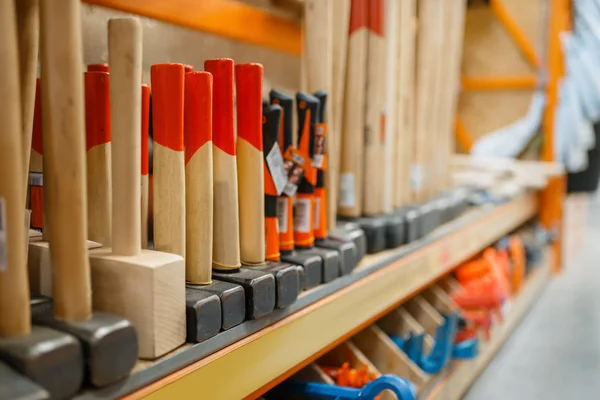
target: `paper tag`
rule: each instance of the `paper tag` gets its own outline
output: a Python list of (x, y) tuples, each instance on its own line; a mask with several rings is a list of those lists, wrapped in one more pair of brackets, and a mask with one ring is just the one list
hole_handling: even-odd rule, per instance
[(355, 195), (355, 191), (354, 175), (351, 173), (341, 173), (340, 176), (340, 188), (339, 207), (354, 207), (356, 202)]
[(6, 235), (7, 237), (6, 228), (6, 208), (5, 203), (6, 203), (4, 198), (0, 197), (0, 272), (3, 272), (7, 270), (7, 252)]
[(320, 213), (320, 201), (321, 199), (315, 196), (314, 201), (314, 214), (313, 225), (313, 229), (316, 230), (320, 228), (320, 217), (319, 219)]
[(326, 143), (327, 125), (322, 123), (315, 125), (315, 132), (313, 152), (312, 166), (321, 169), (325, 168)]
[(422, 176), (422, 167), (419, 165), (412, 165), (411, 170), (411, 186), (414, 192), (420, 190), (423, 177)]
[(288, 176), (285, 169), (283, 157), (281, 151), (277, 142), (275, 142), (272, 148), (269, 152), (266, 157), (266, 162), (275, 186), (278, 195), (281, 195), (288, 181)]
[(288, 181), (284, 188), (283, 193), (289, 196), (293, 196), (296, 192), (303, 176), (307, 165), (311, 167), (306, 156), (293, 147), (289, 147), (285, 154), (284, 165), (284, 169), (288, 177)]
[(310, 233), (310, 211), (311, 202), (309, 198), (297, 198), (294, 214), (294, 231), (300, 233)]
[(285, 197), (279, 197), (277, 203), (278, 211), (277, 209), (278, 223), (278, 231), (281, 233), (287, 233), (288, 209), (288, 201), (292, 201)]

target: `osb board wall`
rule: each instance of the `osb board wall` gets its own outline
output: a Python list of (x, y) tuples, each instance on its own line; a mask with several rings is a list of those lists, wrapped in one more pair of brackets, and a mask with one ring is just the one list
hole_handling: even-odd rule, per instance
[[(522, 55), (505, 28), (487, 5), (481, 1), (476, 1), (468, 8), (466, 20), (462, 70), (463, 76), (499, 76), (531, 74), (535, 72)], [(459, 101), (459, 114), (473, 138), (477, 138), (517, 120), (525, 115), (528, 109), (532, 94), (532, 90), (496, 90), (492, 91), (476, 91), (462, 92)], [(543, 64), (546, 23), (546, 12), (548, 0), (501, 0), (508, 12), (524, 33), (533, 46), (539, 59)]]
[[(273, 87), (293, 93), (300, 87), (300, 57), (275, 51), (262, 47), (247, 44), (146, 18), (141, 18), (143, 29), (143, 79), (145, 83), (150, 83), (150, 66), (159, 63), (174, 62), (193, 65), (198, 70), (203, 70), (203, 61), (210, 58), (233, 58), (236, 63), (255, 62), (263, 64), (265, 71), (264, 89), (266, 93)], [(82, 18), (84, 50), (84, 60), (86, 64), (91, 63), (108, 62), (107, 37), (107, 22), (109, 18), (129, 15), (124, 13), (95, 6), (83, 5)]]

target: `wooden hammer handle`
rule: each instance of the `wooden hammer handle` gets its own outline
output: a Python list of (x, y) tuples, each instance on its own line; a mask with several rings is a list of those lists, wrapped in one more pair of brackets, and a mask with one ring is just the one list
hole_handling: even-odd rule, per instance
[(45, 194), (48, 198), (48, 226), (52, 240), (50, 244), (53, 273), (54, 309), (56, 318), (69, 321), (87, 319), (91, 313), (90, 271), (86, 238), (87, 224), (84, 106), (82, 45), (79, 0), (54, 0), (41, 2), (42, 72), (42, 115), (44, 127), (44, 172), (52, 181), (45, 188)]
[(113, 253), (121, 255), (135, 255), (141, 252), (141, 176), (140, 172), (141, 158), (141, 91), (140, 86), (142, 79), (142, 29), (138, 18), (129, 17), (112, 19), (108, 22), (108, 36), (110, 75), (112, 149), (113, 219)]
[(22, 158), (20, 130), (21, 119), (19, 95), (19, 74), (15, 14), (13, 0), (0, 0), (0, 77), (0, 97), (4, 103), (0, 110), (0, 148), (3, 152), (0, 156), (0, 313), (0, 337), (27, 335), (30, 329), (29, 290), (25, 259), (24, 202)]
[(32, 137), (32, 131), (34, 112), (34, 106), (39, 45), (39, 0), (20, 0), (15, 2), (16, 7), (18, 36), (21, 97), (22, 129), (22, 142), (23, 162), (25, 178), (23, 184), (25, 194), (27, 189), (27, 174), (29, 167)]

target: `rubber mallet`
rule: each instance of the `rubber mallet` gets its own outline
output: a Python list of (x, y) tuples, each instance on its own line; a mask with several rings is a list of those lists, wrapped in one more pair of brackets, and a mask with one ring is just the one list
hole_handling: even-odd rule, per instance
[[(109, 384), (127, 376), (137, 361), (138, 343), (135, 329), (129, 321), (110, 314), (92, 313), (91, 300), (92, 296), (88, 250), (86, 242), (87, 227), (86, 170), (84, 158), (85, 140), (80, 2), (76, 0), (60, 0), (41, 3), (42, 61), (42, 92), (43, 118), (45, 131), (44, 143), (48, 144), (44, 157), (47, 161), (45, 171), (51, 178), (50, 184), (45, 187), (49, 191), (47, 213), (50, 236), (50, 250), (53, 269), (53, 297), (54, 313), (34, 315), (34, 322), (52, 327), (75, 336), (81, 343), (85, 357), (87, 382), (98, 387)], [(115, 296), (115, 287), (111, 286), (111, 296)]]
[[(262, 109), (262, 149), (269, 149), (264, 155), (263, 165), (264, 175), (264, 210), (265, 252), (266, 266), (259, 268), (274, 274), (277, 285), (277, 308), (284, 308), (294, 303), (303, 287), (303, 276), (304, 270), (300, 266), (280, 261), (277, 209), (277, 199), (287, 180), (283, 166), (283, 161), (277, 140), (279, 132), (279, 126), (281, 114), (281, 106), (273, 105)], [(274, 183), (278, 181), (278, 186)]]
[[(279, 239), (280, 260), (301, 266), (303, 270), (303, 278), (302, 285), (305, 290), (316, 286), (323, 282), (323, 264), (327, 263), (329, 271), (336, 262), (334, 253), (330, 253), (329, 258), (324, 260), (319, 254), (311, 254), (304, 252), (300, 253), (294, 251), (293, 212), (293, 197), (284, 193), (277, 198), (277, 208)], [(293, 145), (292, 129), (294, 104), (292, 97), (283, 92), (275, 90), (271, 90), (269, 96), (271, 104), (278, 105), (282, 108), (279, 127), (278, 142), (282, 154), (285, 154)]]
[(222, 329), (228, 329), (243, 322), (245, 317), (245, 294), (242, 286), (212, 280), (213, 210), (212, 107), (212, 75), (207, 72), (189, 72), (185, 76), (184, 118), (186, 222), (186, 321), (188, 342), (200, 342), (217, 334)]
[(342, 241), (328, 237), (328, 221), (327, 212), (329, 209), (327, 203), (327, 193), (325, 189), (326, 182), (325, 177), (327, 162), (327, 156), (325, 151), (326, 145), (327, 124), (325, 122), (327, 95), (325, 91), (319, 91), (313, 95), (319, 100), (319, 107), (316, 120), (318, 121), (311, 132), (313, 140), (313, 152), (315, 155), (313, 164), (316, 169), (316, 183), (314, 189), (314, 219), (313, 234), (315, 238), (315, 246), (319, 248), (323, 248), (335, 250), (339, 253), (339, 270), (340, 275), (345, 275), (351, 272), (358, 262), (356, 244), (351, 240)]
[(238, 178), (234, 126), (234, 64), (232, 59), (213, 59), (205, 61), (205, 70), (213, 75), (213, 174), (214, 194), (213, 227), (213, 277), (219, 280), (241, 285), (245, 290), (246, 302), (246, 318), (253, 319), (261, 317), (269, 313), (274, 309), (276, 301), (276, 285), (273, 275), (262, 271), (250, 268), (241, 268), (240, 247), (240, 223), (238, 203)]
[(12, 400), (16, 399), (37, 400), (43, 400), (50, 399), (50, 393), (40, 386), (24, 376), (19, 374), (4, 363), (0, 363), (0, 387), (2, 387), (2, 393), (0, 393), (0, 400)]
[[(310, 167), (306, 169), (298, 187), (294, 212), (294, 241), (295, 249), (299, 252), (309, 251), (318, 254), (323, 254), (323, 282), (328, 282), (340, 276), (340, 253), (334, 250), (314, 247), (314, 186), (316, 182), (316, 168)], [(314, 131), (319, 111), (319, 101), (316, 97), (299, 91), (296, 96), (296, 106), (298, 118), (298, 150), (310, 159), (311, 166), (314, 155)], [(327, 263), (325, 259), (334, 260), (334, 263)], [(330, 253), (333, 257), (327, 258)]]
[[(25, 193), (23, 189), (24, 178), (21, 127), (22, 116), (19, 89), (19, 78), (15, 12), (13, 0), (0, 0), (0, 7), (0, 80), (0, 95), (6, 103), (0, 109), (0, 146), (2, 153), (0, 160), (0, 243), (0, 359), (47, 391), (54, 398), (70, 398), (78, 391), (82, 382), (84, 368), (81, 347), (77, 340), (71, 336), (48, 328), (31, 326), (28, 281), (25, 257), (26, 253), (25, 228), (23, 222)], [(18, 386), (25, 381), (18, 378), (11, 380), (17, 374), (3, 366), (0, 370), (0, 380), (2, 384), (2, 396), (9, 392), (15, 393), (25, 389), (25, 394), (34, 396), (40, 390)]]
[(266, 242), (264, 221), (265, 215), (265, 181), (271, 179), (269, 173), (265, 178), (265, 165), (263, 147), (262, 83), (263, 79), (263, 65), (254, 63), (235, 65), (237, 120), (238, 133), (237, 146), (238, 184), (240, 220), (241, 261), (243, 265), (273, 274), (276, 282), (276, 308), (284, 308), (295, 302), (299, 293), (299, 282), (300, 278), (297, 266), (286, 263), (271, 262), (267, 265), (265, 261)]

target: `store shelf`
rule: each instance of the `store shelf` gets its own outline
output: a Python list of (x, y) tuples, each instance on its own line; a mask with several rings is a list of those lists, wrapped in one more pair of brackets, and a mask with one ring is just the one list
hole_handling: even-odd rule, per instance
[(252, 44), (266, 47), (279, 51), (299, 55), (302, 51), (301, 28), (299, 22), (274, 15), (266, 11), (234, 0), (87, 0), (81, 0), (86, 3), (114, 9), (166, 22)]
[(466, 392), (510, 335), (524, 316), (531, 308), (546, 286), (550, 278), (551, 264), (547, 258), (535, 270), (528, 279), (521, 292), (514, 300), (508, 313), (501, 324), (497, 325), (492, 331), (490, 341), (480, 343), (480, 355), (472, 361), (457, 362), (444, 374), (439, 376), (434, 382), (431, 389), (425, 391), (421, 398), (427, 400), (459, 400)]
[[(533, 217), (539, 208), (536, 194), (524, 194), (501, 206), (485, 206), (469, 212), (462, 217), (438, 229), (429, 236), (410, 245), (366, 257), (353, 273), (305, 293), (288, 309), (275, 311), (267, 317), (254, 321), (250, 321), (199, 344), (185, 346), (156, 362), (141, 362), (129, 378), (118, 385), (82, 394), (78, 399), (98, 399), (112, 397), (164, 399), (185, 398), (191, 393), (202, 393), (202, 397), (213, 399), (255, 398), (320, 356), (364, 328), (411, 296), (449, 272), (458, 264)], [(232, 376), (232, 385), (210, 385), (209, 382), (223, 382), (223, 376)]]

